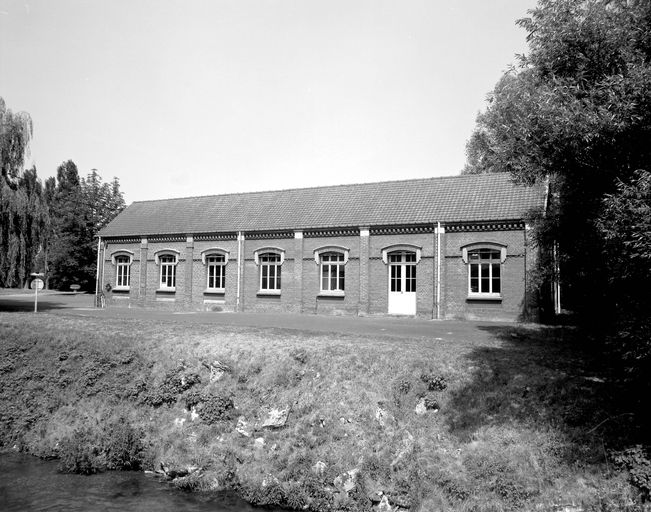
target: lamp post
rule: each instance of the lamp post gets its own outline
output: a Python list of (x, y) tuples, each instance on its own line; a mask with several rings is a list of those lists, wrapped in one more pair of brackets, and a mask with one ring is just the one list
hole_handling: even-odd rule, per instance
[(35, 293), (34, 304), (34, 313), (37, 313), (38, 301), (38, 290), (44, 287), (44, 282), (42, 279), (45, 275), (42, 273), (31, 273), (30, 275), (34, 278), (32, 282), (32, 287), (33, 285)]

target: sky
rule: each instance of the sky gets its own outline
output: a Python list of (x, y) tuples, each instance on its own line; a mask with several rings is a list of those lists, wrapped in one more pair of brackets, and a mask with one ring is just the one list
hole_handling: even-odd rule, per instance
[(35, 125), (29, 160), (42, 179), (53, 176), (62, 161), (74, 160), (82, 177), (95, 168), (106, 182), (118, 177), (127, 202), (155, 199), (454, 175), (460, 174), (465, 162), (465, 146), (489, 92), (520, 53), (526, 53), (526, 33), (514, 23), (536, 5), (535, 0), (203, 0), (0, 0), (0, 95), (11, 110), (29, 112)]

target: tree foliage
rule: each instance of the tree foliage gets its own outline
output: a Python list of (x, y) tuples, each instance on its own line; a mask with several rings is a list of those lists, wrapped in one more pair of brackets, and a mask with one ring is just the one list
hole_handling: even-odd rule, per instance
[(99, 230), (107, 224), (124, 208), (125, 204), (118, 179), (114, 178), (111, 183), (104, 183), (95, 168), (84, 178), (80, 178), (77, 167), (73, 161), (69, 160), (58, 166), (56, 181), (46, 182), (53, 227), (53, 238), (49, 248), (49, 257), (48, 261), (50, 286), (60, 289), (68, 289), (71, 284), (79, 284), (83, 289), (90, 290), (94, 288), (96, 265), (96, 236)]
[(120, 212), (125, 205), (118, 178), (114, 178), (110, 183), (103, 183), (97, 171), (93, 169), (86, 178), (80, 178), (76, 165), (70, 159), (59, 166), (56, 177), (48, 178), (43, 186), (37, 175), (36, 168), (23, 169), (32, 133), (32, 120), (26, 112), (16, 114), (6, 107), (4, 100), (0, 97), (0, 287), (26, 286), (30, 273), (45, 271), (49, 286), (67, 290), (70, 284), (79, 284), (86, 289), (93, 289), (96, 263), (96, 233)]
[(632, 374), (636, 381), (646, 384), (642, 387), (648, 392), (649, 384), (648, 374), (651, 368), (651, 300), (648, 293), (651, 288), (651, 171), (640, 170), (635, 172), (633, 178), (629, 182), (618, 181), (616, 192), (606, 196), (603, 202), (603, 212), (598, 221), (598, 227), (604, 239), (604, 251), (608, 262), (610, 291), (616, 301), (614, 309), (618, 331), (616, 342), (616, 350), (620, 353), (625, 364), (625, 369)]
[(549, 210), (536, 231), (542, 246), (558, 242), (565, 307), (594, 318), (609, 318), (598, 310), (610, 311), (614, 305), (609, 278), (613, 271), (603, 248), (603, 234), (598, 227), (605, 195), (614, 193), (618, 182), (629, 182), (637, 169), (651, 169), (651, 2), (639, 0), (541, 0), (528, 17), (517, 22), (528, 31), (529, 53), (519, 57), (518, 64), (503, 76), (489, 97), (486, 111), (478, 116), (476, 128), (467, 145), (468, 162), (465, 173), (508, 171), (522, 184), (549, 180), (550, 194)]
[(14, 185), (23, 170), (23, 165), (27, 154), (33, 131), (32, 120), (28, 114), (23, 112), (15, 113), (6, 107), (4, 99), (0, 97), (0, 176), (9, 184)]
[(42, 188), (35, 168), (23, 170), (26, 156), (32, 133), (32, 123), (29, 115), (22, 113), (15, 114), (6, 107), (4, 100), (0, 99), (0, 286), (21, 286), (27, 282), (30, 273), (35, 269), (35, 261), (49, 230), (49, 219)]

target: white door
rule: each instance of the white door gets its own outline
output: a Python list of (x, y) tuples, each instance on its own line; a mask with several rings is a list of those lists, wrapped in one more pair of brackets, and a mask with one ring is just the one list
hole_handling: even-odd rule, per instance
[(389, 266), (389, 281), (388, 314), (407, 315), (415, 315), (417, 310), (416, 281), (416, 254), (412, 252), (402, 251), (399, 251), (388, 254)]

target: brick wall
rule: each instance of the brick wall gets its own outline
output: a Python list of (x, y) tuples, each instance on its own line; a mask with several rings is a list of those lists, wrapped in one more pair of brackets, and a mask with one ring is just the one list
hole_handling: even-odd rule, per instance
[[(524, 236), (522, 230), (504, 231), (445, 232), (443, 244), (445, 257), (443, 261), (444, 284), (443, 317), (448, 318), (506, 320), (518, 320), (523, 313), (525, 296), (524, 290), (525, 280), (525, 255)], [(462, 247), (472, 243), (493, 243), (506, 245), (506, 259), (502, 266), (501, 300), (478, 300), (468, 298), (468, 266), (462, 259)]]
[[(307, 237), (245, 238), (242, 243), (240, 311), (295, 312), (356, 315), (388, 313), (389, 269), (382, 259), (382, 249), (399, 244), (415, 245), (421, 248), (421, 258), (416, 267), (417, 316), (436, 319), (437, 249), (437, 234), (433, 232), (407, 234), (384, 234)], [(104, 279), (102, 286), (109, 282), (115, 288), (116, 271), (110, 255), (121, 248), (133, 252), (130, 291), (111, 294), (110, 305), (138, 305), (157, 308), (226, 311), (237, 311), (238, 240), (196, 240), (183, 238), (173, 241), (149, 241), (145, 244), (105, 242)], [(524, 230), (506, 231), (449, 231), (441, 235), (441, 297), (440, 312), (442, 318), (505, 320), (523, 319), (532, 293), (525, 291), (527, 270), (535, 263), (535, 253), (526, 250)], [(506, 245), (506, 259), (502, 267), (502, 290), (500, 300), (473, 300), (468, 298), (468, 265), (463, 262), (461, 248), (469, 243), (492, 243)], [(320, 266), (314, 261), (314, 250), (334, 245), (348, 249), (349, 258), (345, 268), (345, 294), (339, 298), (320, 294)], [(284, 250), (281, 291), (280, 295), (260, 294), (259, 267), (254, 260), (254, 251), (266, 247), (275, 247)], [(201, 259), (201, 252), (210, 249), (220, 249), (229, 254), (225, 270), (225, 293), (207, 293), (207, 270)], [(155, 262), (154, 254), (164, 248), (179, 251), (176, 271), (176, 291), (172, 293), (159, 291), (160, 267)]]

